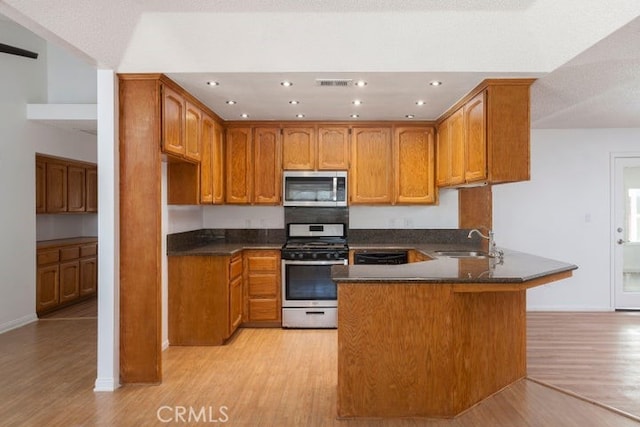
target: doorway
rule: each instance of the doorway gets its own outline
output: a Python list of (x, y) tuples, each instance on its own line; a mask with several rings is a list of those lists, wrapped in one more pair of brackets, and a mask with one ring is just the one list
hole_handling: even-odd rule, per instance
[(613, 173), (612, 254), (613, 258), (614, 306), (616, 310), (636, 309), (640, 311), (640, 154), (634, 155), (627, 155), (619, 154), (612, 157)]

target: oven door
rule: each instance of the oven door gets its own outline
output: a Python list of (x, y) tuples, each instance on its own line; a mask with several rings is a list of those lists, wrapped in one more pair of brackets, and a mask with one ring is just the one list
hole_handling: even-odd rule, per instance
[(304, 261), (282, 260), (282, 307), (337, 307), (337, 287), (335, 283), (331, 278), (331, 267), (334, 265), (348, 265), (348, 260), (344, 259), (342, 260), (320, 261)]

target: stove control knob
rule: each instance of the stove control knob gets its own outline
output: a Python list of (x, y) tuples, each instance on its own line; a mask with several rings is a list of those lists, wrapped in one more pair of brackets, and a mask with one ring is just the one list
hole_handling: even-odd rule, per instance
[(325, 253), (327, 254), (325, 255), (327, 259), (331, 259), (333, 255), (332, 253), (328, 252), (329, 253)]
[(316, 259), (318, 256), (318, 254), (316, 253), (312, 253), (311, 257), (314, 259)]
[(304, 255), (302, 254), (304, 253), (299, 252), (301, 253), (297, 253), (297, 257), (300, 259), (302, 259)]

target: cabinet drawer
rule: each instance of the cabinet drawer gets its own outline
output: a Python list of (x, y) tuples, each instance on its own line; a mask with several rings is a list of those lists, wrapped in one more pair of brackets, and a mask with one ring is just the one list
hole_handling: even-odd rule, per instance
[(242, 263), (242, 258), (243, 257), (239, 256), (237, 257), (233, 257), (230, 262), (230, 279), (236, 278), (238, 276), (242, 275), (243, 268)]
[(271, 256), (251, 256), (248, 260), (248, 267), (249, 271), (277, 271), (279, 267), (279, 259), (275, 257)]
[(40, 252), (38, 252), (37, 257), (37, 264), (39, 265), (43, 265), (58, 262), (60, 258), (59, 257), (60, 254), (58, 249), (54, 249), (56, 250), (51, 250)]
[(97, 245), (95, 244), (91, 244), (89, 245), (84, 245), (80, 247), (80, 256), (82, 257), (95, 256), (97, 253)]
[(251, 273), (248, 278), (248, 294), (251, 296), (276, 296), (278, 288), (277, 277), (275, 274), (259, 274)]
[(77, 247), (69, 247), (60, 249), (60, 260), (63, 261), (75, 259), (79, 258), (80, 252), (80, 248), (76, 246)]
[(252, 321), (280, 321), (280, 307), (277, 299), (251, 299), (248, 304), (249, 308), (249, 319)]

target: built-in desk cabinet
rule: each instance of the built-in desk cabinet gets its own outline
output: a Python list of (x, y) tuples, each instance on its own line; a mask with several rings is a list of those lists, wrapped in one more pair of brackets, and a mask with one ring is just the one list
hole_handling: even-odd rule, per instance
[(50, 242), (41, 242), (37, 251), (36, 309), (36, 314), (41, 315), (77, 302), (97, 294), (97, 240), (89, 238), (79, 238), (77, 239), (66, 239)]

